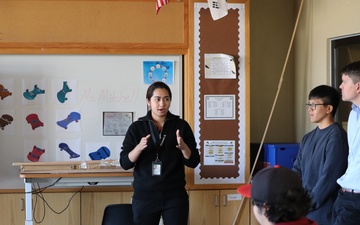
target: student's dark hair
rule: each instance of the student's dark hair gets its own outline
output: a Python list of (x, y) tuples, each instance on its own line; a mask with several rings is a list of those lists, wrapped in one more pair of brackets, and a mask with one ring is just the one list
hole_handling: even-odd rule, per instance
[(348, 76), (352, 79), (353, 83), (355, 83), (360, 82), (360, 61), (356, 61), (347, 65), (340, 71), (340, 75), (344, 75)]
[(333, 107), (332, 116), (335, 116), (336, 112), (340, 102), (341, 96), (339, 92), (334, 88), (330, 86), (324, 85), (320, 85), (311, 90), (308, 96), (308, 100), (315, 98), (323, 99), (322, 100), (324, 104), (332, 105)]
[(269, 221), (275, 223), (285, 222), (290, 221), (295, 221), (301, 218), (306, 216), (310, 209), (311, 205), (311, 199), (308, 194), (305, 190), (294, 189), (290, 189), (289, 191), (285, 193), (282, 197), (282, 204), (270, 205), (264, 202), (252, 201), (253, 205), (257, 206), (260, 211), (265, 210), (265, 214)]
[(153, 96), (154, 90), (159, 88), (162, 89), (166, 89), (169, 95), (171, 101), (172, 98), (172, 94), (170, 89), (168, 85), (163, 82), (159, 81), (157, 81), (153, 83), (148, 87), (146, 95), (146, 97), (150, 102), (151, 97)]

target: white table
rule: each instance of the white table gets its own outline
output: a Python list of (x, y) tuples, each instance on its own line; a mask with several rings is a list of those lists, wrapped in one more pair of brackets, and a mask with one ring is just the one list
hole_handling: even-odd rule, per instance
[[(41, 183), (52, 184), (57, 183), (53, 186), (62, 187), (93, 186), (131, 186), (133, 181), (133, 176), (132, 171), (126, 171), (121, 168), (106, 167), (100, 168), (99, 166), (99, 162), (94, 162), (92, 161), (87, 163), (90, 165), (88, 169), (80, 169), (80, 162), (57, 162), (35, 163), (13, 163), (13, 166), (20, 166), (20, 178), (24, 179), (25, 187), (25, 205), (26, 209), (25, 214), (25, 225), (33, 225), (32, 194), (32, 183)], [(55, 182), (60, 178), (59, 182)]]

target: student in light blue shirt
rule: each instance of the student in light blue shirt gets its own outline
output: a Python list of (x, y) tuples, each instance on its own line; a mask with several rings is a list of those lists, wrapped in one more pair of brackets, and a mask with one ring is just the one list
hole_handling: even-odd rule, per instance
[(348, 166), (346, 172), (336, 181), (341, 187), (333, 208), (333, 217), (332, 221), (333, 225), (360, 225), (360, 107), (360, 61), (356, 61), (344, 67), (341, 72), (342, 80), (340, 87), (342, 95), (342, 100), (352, 102), (352, 109), (349, 115), (348, 122), (348, 141), (349, 147)]

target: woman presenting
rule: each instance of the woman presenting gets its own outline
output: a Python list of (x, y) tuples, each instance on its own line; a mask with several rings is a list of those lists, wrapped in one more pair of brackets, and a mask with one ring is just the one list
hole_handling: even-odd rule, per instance
[(149, 86), (146, 96), (147, 103), (150, 109), (146, 116), (140, 118), (131, 125), (128, 130), (125, 137), (120, 155), (120, 164), (126, 170), (134, 167), (134, 183), (133, 181), (134, 192), (132, 204), (133, 208), (134, 222), (138, 225), (158, 225), (162, 216), (165, 225), (185, 225), (188, 223), (189, 203), (188, 197), (185, 187), (185, 169), (184, 165), (189, 167), (194, 168), (199, 164), (200, 158), (193, 133), (191, 128), (187, 122), (176, 115), (171, 114), (169, 110), (171, 104), (172, 96), (170, 88), (164, 82), (155, 82)]

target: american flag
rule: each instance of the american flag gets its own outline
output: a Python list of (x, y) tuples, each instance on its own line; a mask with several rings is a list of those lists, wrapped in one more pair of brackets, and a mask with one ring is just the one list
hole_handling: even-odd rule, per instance
[(170, 3), (170, 0), (156, 0), (156, 14), (158, 14), (158, 12), (162, 6), (166, 5), (166, 4)]

